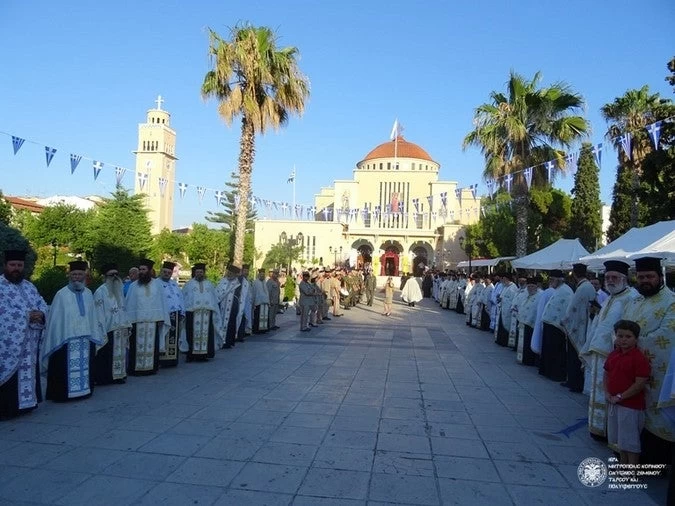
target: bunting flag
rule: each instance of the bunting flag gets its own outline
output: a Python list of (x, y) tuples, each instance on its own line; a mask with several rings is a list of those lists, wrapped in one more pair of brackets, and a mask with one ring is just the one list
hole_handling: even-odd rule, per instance
[(568, 153), (565, 158), (566, 167), (567, 167), (572, 175), (576, 174), (578, 165), (578, 160), (579, 152), (574, 152), (572, 153)]
[(659, 150), (659, 144), (661, 129), (663, 121), (658, 121), (647, 126), (647, 131), (654, 147), (654, 149)]
[(364, 207), (361, 214), (362, 214), (362, 221), (364, 222), (367, 220), (368, 214), (369, 211), (367, 207)]
[(45, 146), (45, 147), (46, 164), (48, 168), (57, 150), (56, 148), (53, 148)]
[(373, 213), (374, 219), (377, 220), (380, 213), (380, 211), (381, 207), (378, 205), (376, 206), (375, 207)]
[(456, 199), (461, 200), (461, 188), (456, 188), (455, 191), (455, 195)]
[(504, 180), (506, 187), (507, 192), (510, 193), (511, 191), (511, 186), (513, 179), (513, 175), (511, 174), (507, 174), (504, 179)]
[(104, 164), (101, 162), (94, 160), (93, 163), (93, 168), (94, 180), (96, 180), (100, 173), (102, 169)]
[(415, 216), (418, 212), (419, 214), (419, 199), (417, 198), (412, 199), (412, 201), (415, 210)]
[(592, 148), (592, 151), (595, 158), (596, 163), (599, 169), (601, 166), (602, 144), (603, 143), (600, 143)]
[(240, 202), (240, 198), (238, 194), (234, 194), (234, 208), (236, 211), (239, 207)]
[(430, 211), (432, 208), (433, 210), (433, 197), (434, 196), (431, 195), (427, 196), (427, 199)]
[(454, 216), (455, 212), (451, 210), (449, 213), (450, 220), (453, 221), (454, 221)]
[(482, 217), (485, 217), (486, 215), (486, 208), (482, 206), (481, 206), (480, 210)]
[(324, 217), (324, 221), (328, 221), (328, 209), (326, 206), (322, 211)]
[(443, 208), (447, 207), (447, 192), (441, 192), (440, 195), (441, 200)]
[(533, 173), (533, 167), (529, 167), (524, 170), (524, 176), (526, 183), (528, 191), (529, 190), (531, 186)]
[(160, 196), (163, 198), (165, 196), (165, 192), (168, 181), (165, 177), (160, 177), (159, 180), (159, 184)]
[(71, 175), (73, 174), (79, 164), (81, 160), (82, 156), (74, 154), (70, 154), (70, 156)]
[(495, 183), (494, 179), (487, 179), (486, 182), (488, 193), (490, 198), (492, 199), (494, 191)]
[(470, 187), (472, 194), (474, 200), (475, 200), (477, 196), (477, 192), (478, 184), (474, 184), (470, 186)]
[(116, 181), (116, 185), (120, 187), (122, 179), (127, 169), (117, 166), (115, 168)]
[(627, 132), (618, 138), (619, 143), (625, 154), (628, 159), (632, 160), (631, 138), (631, 134)]
[(206, 190), (205, 187), (199, 186), (197, 188), (197, 192), (200, 204), (203, 200), (203, 198)]
[(545, 168), (547, 172), (547, 179), (551, 184), (553, 181), (553, 172), (555, 165), (554, 161), (547, 161), (545, 164)]
[(21, 148), (25, 141), (25, 139), (15, 136), (12, 135), (12, 142), (14, 155), (16, 155), (20, 148)]
[(188, 185), (185, 183), (180, 182), (178, 185), (180, 198), (183, 199), (185, 195)]
[(432, 219), (435, 223), (437, 220), (438, 216), (436, 211), (433, 211), (431, 214)]
[(148, 174), (146, 173), (139, 173), (138, 176), (139, 189), (143, 192), (146, 183), (148, 179)]
[(445, 207), (443, 207), (439, 212), (440, 217), (444, 219), (447, 217), (447, 208)]
[(290, 205), (284, 202), (282, 204), (281, 202), (280, 208), (283, 216), (286, 216), (286, 213)]

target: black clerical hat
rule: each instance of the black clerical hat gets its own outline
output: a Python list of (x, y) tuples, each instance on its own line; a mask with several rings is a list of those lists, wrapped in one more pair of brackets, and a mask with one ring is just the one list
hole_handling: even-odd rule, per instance
[(104, 274), (112, 270), (115, 270), (119, 272), (119, 269), (118, 264), (114, 263), (106, 263), (108, 264), (104, 264), (101, 268), (101, 273)]
[(229, 265), (227, 268), (227, 272), (235, 275), (239, 275), (241, 273), (241, 269), (238, 267), (233, 265)]
[(613, 271), (621, 273), (627, 276), (628, 274), (629, 266), (626, 262), (612, 260), (604, 262), (605, 271)]
[(654, 257), (642, 257), (635, 260), (636, 271), (653, 271), (661, 273), (661, 259)]
[(176, 264), (172, 262), (168, 261), (164, 261), (162, 265), (162, 268), (165, 269), (173, 270), (175, 268)]
[(549, 270), (549, 277), (558, 278), (563, 278), (564, 276), (562, 270), (558, 269), (552, 269), (554, 270)]
[(572, 269), (573, 273), (578, 276), (585, 276), (587, 273), (587, 267), (585, 264), (579, 263), (575, 263), (577, 264), (573, 264)]
[(70, 272), (75, 271), (86, 271), (88, 267), (88, 263), (85, 261), (80, 260), (76, 260), (76, 261), (69, 262), (69, 270)]
[(206, 264), (204, 263), (197, 263), (191, 268), (194, 270), (200, 269), (205, 271), (206, 269)]
[(148, 269), (152, 269), (154, 265), (154, 261), (149, 259), (142, 259), (139, 263), (139, 265), (147, 267)]
[(16, 250), (4, 250), (4, 262), (6, 263), (12, 261), (24, 261), (27, 253), (26, 251)]

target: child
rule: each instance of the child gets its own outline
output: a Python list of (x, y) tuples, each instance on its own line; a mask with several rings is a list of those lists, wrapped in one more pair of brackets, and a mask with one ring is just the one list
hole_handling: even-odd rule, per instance
[(651, 374), (649, 361), (637, 347), (637, 343), (641, 328), (636, 322), (628, 320), (620, 320), (614, 325), (615, 337), (615, 349), (608, 356), (605, 363), (604, 388), (609, 405), (607, 426), (608, 442), (611, 446), (618, 446), (621, 464), (638, 465), (641, 450), (640, 441), (640, 434), (644, 426), (644, 412), (646, 408), (644, 388)]

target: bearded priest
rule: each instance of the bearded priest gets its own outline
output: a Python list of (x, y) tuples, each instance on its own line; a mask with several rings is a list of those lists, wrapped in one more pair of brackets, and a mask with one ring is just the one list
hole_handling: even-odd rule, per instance
[(160, 273), (160, 279), (164, 292), (165, 302), (171, 326), (166, 338), (166, 342), (165, 351), (161, 352), (159, 358), (161, 367), (172, 367), (178, 365), (179, 340), (185, 341), (185, 309), (182, 292), (176, 281), (172, 277), (176, 264), (169, 261), (164, 261)]
[(117, 264), (111, 263), (103, 266), (101, 271), (105, 277), (105, 282), (94, 292), (94, 299), (97, 321), (105, 333), (105, 343), (97, 352), (95, 362), (95, 381), (97, 385), (116, 383), (124, 383), (127, 377), (126, 364), (126, 355), (128, 344), (129, 333), (131, 325), (127, 317), (123, 292), (123, 282), (119, 276), (119, 269)]
[(171, 326), (163, 288), (161, 280), (152, 278), (151, 271), (154, 264), (152, 260), (145, 259), (140, 262), (138, 279), (130, 285), (126, 298), (126, 306), (128, 318), (132, 325), (129, 341), (129, 357), (128, 374), (138, 376), (155, 374), (159, 367), (159, 354), (165, 350), (166, 338)]
[(181, 351), (187, 351), (187, 361), (205, 361), (210, 358), (214, 358), (216, 346), (220, 347), (222, 343), (220, 334), (222, 325), (220, 317), (220, 310), (217, 299), (215, 286), (205, 276), (207, 266), (203, 263), (196, 263), (192, 269), (194, 277), (184, 285), (182, 291), (186, 314), (186, 343), (181, 343)]
[(49, 311), (41, 356), (42, 374), (47, 376), (46, 399), (62, 402), (89, 397), (93, 393), (94, 383), (94, 361), (97, 347), (104, 343), (106, 333), (97, 321), (92, 292), (84, 284), (88, 264), (84, 261), (78, 260), (69, 263), (69, 284), (56, 293)]
[(25, 251), (7, 250), (4, 254), (4, 271), (0, 279), (0, 421), (13, 418), (24, 412), (34, 409), (41, 400), (40, 379), (37, 365), (39, 345), (44, 326), (47, 305), (33, 284), (24, 279)]

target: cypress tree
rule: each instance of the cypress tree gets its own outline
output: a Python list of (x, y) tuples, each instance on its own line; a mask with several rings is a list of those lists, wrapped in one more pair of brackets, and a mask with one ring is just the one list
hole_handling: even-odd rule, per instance
[(626, 232), (631, 228), (631, 215), (633, 198), (633, 176), (631, 172), (631, 167), (626, 163), (625, 157), (621, 157), (621, 162), (617, 168), (617, 174), (612, 196), (612, 204), (610, 214), (610, 223), (607, 233), (607, 241), (611, 242)]
[[(602, 238), (602, 203), (600, 199), (599, 171), (594, 158), (591, 143), (584, 143), (580, 152), (572, 193), (573, 197), (571, 208), (571, 218), (569, 226), (569, 236), (578, 237), (583, 246), (590, 251), (596, 250)], [(630, 207), (627, 208), (630, 214)]]

